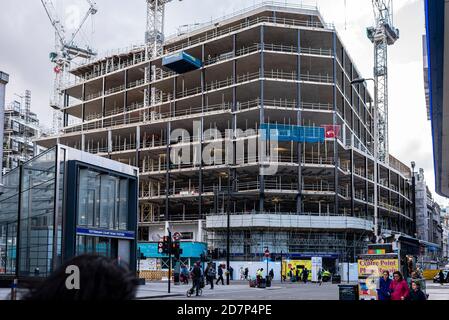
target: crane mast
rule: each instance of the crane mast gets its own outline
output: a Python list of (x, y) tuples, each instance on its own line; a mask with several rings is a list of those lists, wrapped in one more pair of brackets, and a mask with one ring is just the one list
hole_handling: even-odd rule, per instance
[(50, 53), (50, 58), (54, 66), (53, 70), (55, 75), (53, 87), (53, 92), (50, 101), (50, 105), (53, 110), (53, 133), (59, 134), (62, 124), (62, 109), (64, 105), (63, 96), (63, 90), (64, 82), (68, 79), (70, 66), (73, 60), (77, 58), (81, 58), (88, 59), (96, 55), (89, 47), (85, 48), (81, 48), (75, 45), (75, 40), (78, 34), (89, 17), (95, 15), (98, 10), (95, 2), (91, 0), (86, 0), (89, 5), (89, 9), (69, 39), (66, 38), (66, 34), (64, 26), (51, 0), (40, 0), (55, 31), (55, 47), (54, 51)]
[(377, 123), (373, 124), (377, 126), (378, 138), (378, 155), (379, 161), (388, 164), (389, 160), (388, 125), (388, 46), (393, 45), (399, 38), (399, 30), (393, 26), (393, 5), (392, 0), (372, 0), (375, 19), (375, 26), (367, 29), (367, 36), (374, 45), (374, 79), (376, 83), (375, 104), (377, 107)]
[(165, 8), (166, 4), (173, 0), (146, 0), (147, 4), (147, 19), (146, 26), (145, 41), (147, 45), (149, 58), (154, 58), (162, 54), (162, 50), (164, 39)]

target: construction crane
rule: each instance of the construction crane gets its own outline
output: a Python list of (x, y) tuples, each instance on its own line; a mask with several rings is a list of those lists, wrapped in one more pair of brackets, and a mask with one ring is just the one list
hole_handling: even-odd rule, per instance
[(377, 108), (377, 123), (373, 124), (377, 126), (378, 138), (378, 160), (388, 165), (389, 159), (388, 124), (388, 46), (393, 45), (399, 38), (399, 30), (393, 26), (393, 0), (372, 0), (375, 19), (375, 26), (367, 29), (367, 36), (374, 45), (374, 78), (376, 85), (375, 99)]
[(68, 78), (70, 67), (73, 60), (79, 58), (89, 59), (96, 55), (90, 47), (84, 48), (78, 47), (75, 43), (76, 38), (88, 18), (96, 14), (98, 10), (95, 2), (90, 0), (86, 0), (89, 5), (89, 9), (81, 20), (79, 25), (72, 34), (70, 38), (66, 38), (65, 28), (62, 21), (61, 21), (51, 0), (40, 0), (55, 31), (55, 50), (50, 53), (50, 59), (55, 65), (53, 70), (55, 74), (52, 97), (50, 101), (50, 105), (53, 110), (53, 133), (58, 134), (62, 126), (62, 114), (61, 110), (63, 106), (63, 87), (64, 83)]
[[(146, 50), (148, 59), (155, 59), (163, 54), (163, 46), (165, 39), (164, 31), (165, 27), (165, 8), (166, 4), (174, 0), (146, 0), (147, 12), (147, 16), (145, 38)], [(155, 103), (156, 92), (154, 86), (151, 89), (151, 106)], [(153, 78), (156, 73), (156, 67), (157, 66), (153, 65), (150, 71)]]
[(165, 15), (165, 5), (174, 0), (146, 0), (147, 6), (147, 17), (145, 38), (145, 42), (147, 47), (149, 58), (155, 58), (162, 55), (163, 48), (163, 44), (165, 39), (164, 35)]

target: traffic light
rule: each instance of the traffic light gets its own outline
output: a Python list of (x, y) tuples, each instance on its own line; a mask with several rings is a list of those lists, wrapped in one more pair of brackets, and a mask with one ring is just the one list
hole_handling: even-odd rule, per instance
[(161, 254), (168, 254), (169, 252), (169, 238), (166, 236), (164, 236), (162, 240), (158, 242), (158, 253)]
[(172, 252), (175, 258), (179, 260), (180, 256), (182, 253), (182, 249), (180, 247), (180, 242), (178, 241), (176, 241), (172, 243)]

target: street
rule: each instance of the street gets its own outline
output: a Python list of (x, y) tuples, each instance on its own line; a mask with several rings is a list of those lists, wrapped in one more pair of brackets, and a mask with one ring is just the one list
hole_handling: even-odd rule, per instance
[[(188, 299), (197, 300), (263, 300), (267, 301), (272, 300), (339, 300), (338, 288), (337, 284), (324, 283), (320, 286), (314, 283), (301, 284), (286, 282), (274, 282), (271, 288), (264, 289), (254, 288), (250, 288), (246, 282), (242, 281), (235, 281), (229, 286), (215, 285), (212, 291), (208, 285), (203, 290), (203, 295), (200, 297), (193, 296)], [(186, 291), (191, 287), (186, 285), (171, 286), (171, 295), (167, 297), (167, 282), (152, 282), (138, 288), (138, 299), (155, 299), (186, 300)], [(449, 300), (449, 283), (443, 286), (427, 281), (427, 292), (429, 295), (429, 300)]]
[[(186, 293), (190, 285), (172, 285), (170, 294), (167, 293), (167, 282), (151, 282), (143, 286), (139, 286), (136, 297), (140, 300), (153, 300), (157, 299), (170, 300), (259, 300), (267, 301), (274, 300), (339, 300), (338, 288), (337, 284), (324, 283), (320, 286), (314, 283), (301, 284), (286, 282), (274, 282), (271, 288), (262, 289), (256, 288), (250, 288), (246, 282), (242, 281), (233, 281), (230, 286), (215, 285), (212, 291), (208, 285), (203, 290), (203, 295), (199, 297), (193, 296), (186, 299)], [(428, 281), (426, 285), (429, 296), (429, 300), (449, 300), (449, 284), (441, 285)], [(0, 300), (4, 300), (8, 299), (10, 293), (10, 289), (0, 289)], [(19, 296), (25, 292), (19, 291)]]

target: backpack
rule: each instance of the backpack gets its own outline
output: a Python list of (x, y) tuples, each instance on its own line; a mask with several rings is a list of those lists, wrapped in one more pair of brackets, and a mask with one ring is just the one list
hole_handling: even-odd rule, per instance
[(216, 273), (214, 268), (210, 268), (208, 271), (207, 276), (211, 277), (215, 277)]

